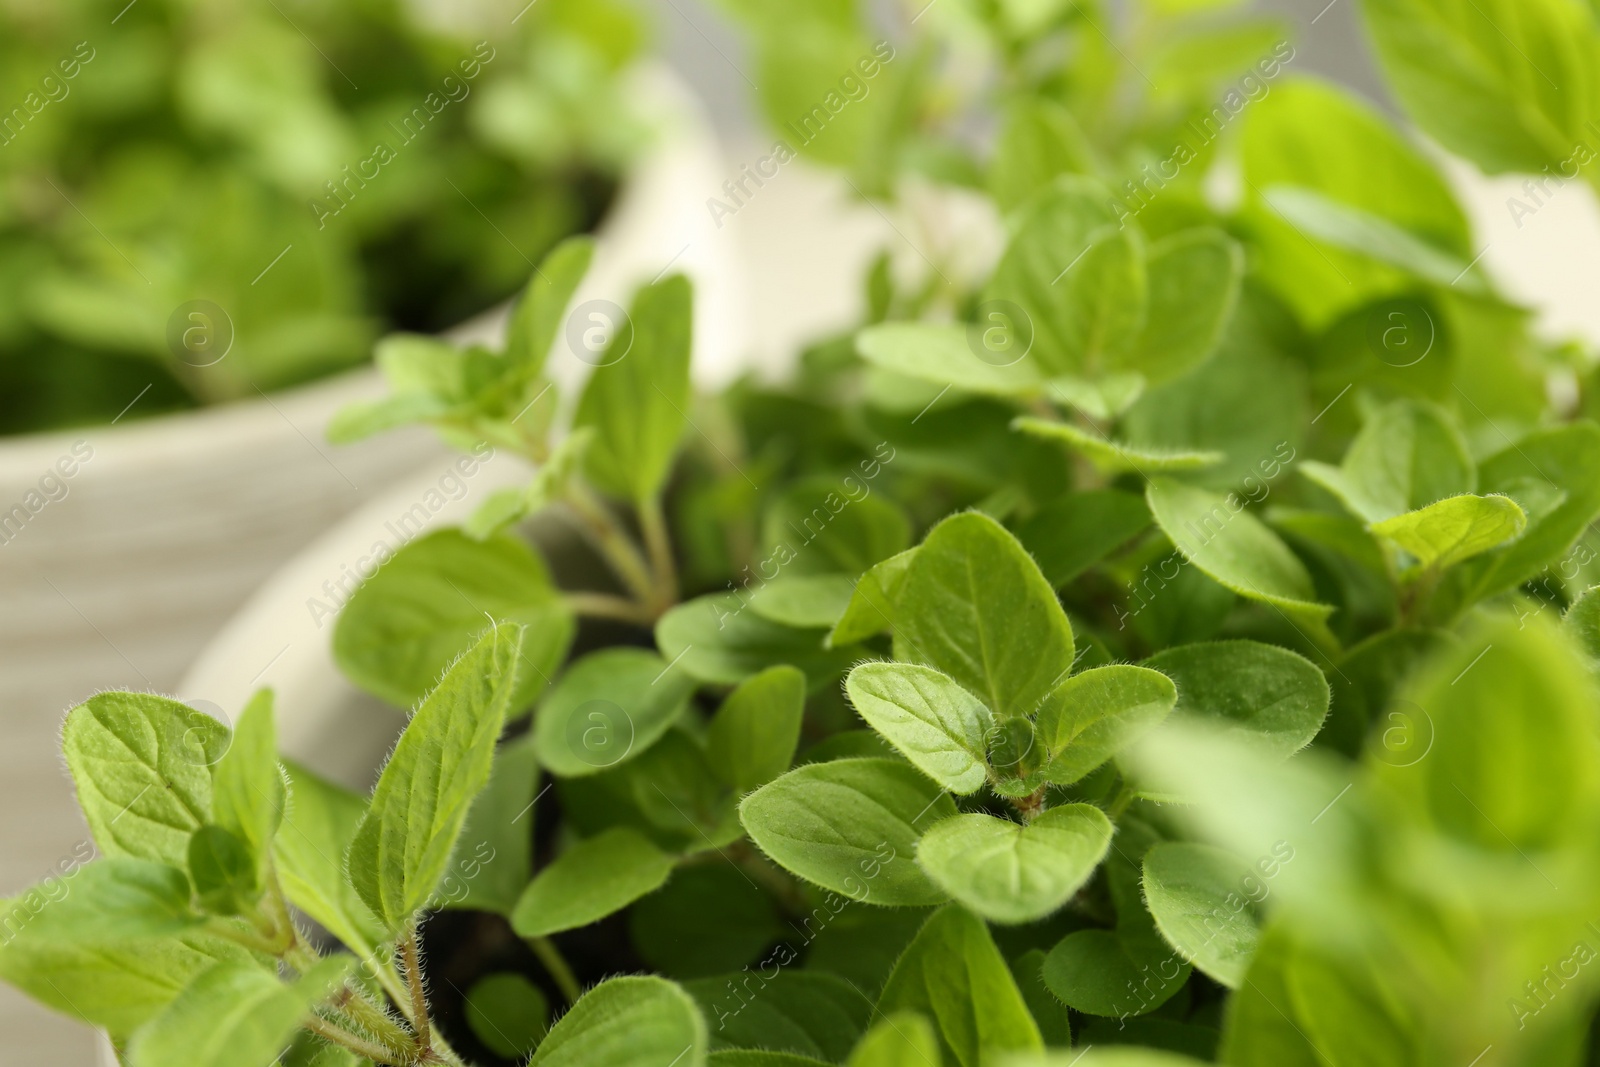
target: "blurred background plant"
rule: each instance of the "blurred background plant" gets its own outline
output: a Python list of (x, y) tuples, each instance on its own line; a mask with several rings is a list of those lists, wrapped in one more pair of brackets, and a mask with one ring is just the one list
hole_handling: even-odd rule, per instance
[(365, 360), (377, 335), (396, 327), (430, 332), (454, 325), (508, 297), (555, 240), (593, 227), (611, 199), (621, 170), (646, 133), (622, 93), (618, 77), (646, 42), (636, 9), (610, 0), (546, 0), (530, 6), (494, 5), (446, 23), (393, 0), (225, 0), (140, 0), (125, 7), (81, 0), (46, 5), (6, 0), (0, 12), (0, 433), (111, 420), (146, 385), (138, 415), (227, 400), (310, 380)]

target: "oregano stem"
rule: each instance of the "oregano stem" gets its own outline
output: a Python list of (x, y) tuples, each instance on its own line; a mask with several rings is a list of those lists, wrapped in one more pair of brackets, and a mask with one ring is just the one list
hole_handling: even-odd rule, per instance
[(565, 499), (591, 533), (596, 546), (612, 569), (636, 597), (649, 603), (655, 595), (655, 584), (644, 560), (631, 538), (605, 506), (583, 485), (573, 481), (567, 488)]
[(414, 925), (405, 933), (400, 942), (402, 967), (407, 984), (413, 1013), (412, 1023), (415, 1029), (418, 1046), (425, 1055), (431, 1047), (431, 1036), (427, 1002), (422, 980), (420, 953)]
[(213, 919), (204, 927), (205, 932), (233, 942), (253, 951), (279, 959), (283, 953), (282, 947), (275, 941), (262, 937), (258, 933), (244, 931), (229, 921), (220, 919)]
[(403, 1067), (409, 1061), (404, 1057), (397, 1057), (394, 1052), (366, 1039), (351, 1033), (317, 1016), (312, 1016), (303, 1023), (304, 1028), (330, 1042), (341, 1046), (375, 1063)]
[(382, 958), (377, 948), (362, 941), (358, 942), (353, 935), (347, 945), (363, 962), (370, 965), (372, 974), (384, 991), (397, 1006), (408, 1022), (412, 1022), (410, 1015), (411, 1009), (408, 992), (403, 982), (393, 968), (391, 960)]
[(1138, 787), (1131, 781), (1124, 779), (1121, 784), (1118, 792), (1107, 809), (1108, 816), (1113, 819), (1119, 818), (1138, 795)]
[(582, 994), (582, 989), (573, 971), (559, 950), (548, 937), (531, 937), (525, 939), (569, 1004), (575, 1004)]
[(578, 614), (650, 626), (656, 615), (649, 607), (634, 600), (609, 594), (582, 592), (570, 592), (562, 595), (565, 603)]
[(415, 1044), (411, 1034), (401, 1027), (386, 1010), (369, 1000), (362, 990), (346, 985), (334, 1002), (334, 1007), (348, 1016), (378, 1042), (391, 1049), (394, 1054), (403, 1057), (409, 1057), (415, 1050)]
[(1022, 817), (1025, 823), (1030, 822), (1045, 811), (1044, 799), (1045, 788), (1041, 787), (1033, 793), (1020, 797), (1007, 797), (1009, 801)]
[(655, 495), (640, 503), (638, 510), (639, 520), (656, 579), (657, 603), (664, 608), (678, 601), (679, 584), (670, 537), (660, 496)]
[(269, 856), (266, 871), (266, 896), (270, 909), (270, 919), (274, 933), (285, 944), (275, 955), (285, 957), (302, 943), (299, 932), (294, 922), (274, 864)]

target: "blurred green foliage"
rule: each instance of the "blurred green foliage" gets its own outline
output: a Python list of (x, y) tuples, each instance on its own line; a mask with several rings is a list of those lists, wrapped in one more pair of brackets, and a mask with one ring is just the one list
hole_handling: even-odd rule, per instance
[(645, 44), (642, 20), (623, 0), (545, 0), (524, 10), (508, 1), (430, 17), (396, 0), (139, 0), (131, 5), (85, 0), (48, 4), (0, 3), (0, 433), (111, 419), (146, 389), (131, 416), (291, 386), (365, 360), (377, 335), (394, 328), (437, 332), (510, 296), (551, 244), (595, 225), (645, 132), (619, 77)]

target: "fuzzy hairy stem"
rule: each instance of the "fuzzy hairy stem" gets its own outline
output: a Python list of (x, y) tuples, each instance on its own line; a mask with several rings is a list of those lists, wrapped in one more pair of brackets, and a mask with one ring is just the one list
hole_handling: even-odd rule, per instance
[(402, 969), (406, 982), (413, 1014), (412, 1023), (416, 1033), (416, 1040), (425, 1062), (432, 1045), (428, 1008), (423, 982), (419, 948), (414, 925), (405, 933), (400, 942)]
[(361, 989), (347, 985), (333, 1001), (332, 1006), (347, 1017), (377, 1043), (389, 1048), (395, 1055), (407, 1060), (415, 1055), (415, 1042), (411, 1033), (402, 1027), (386, 1009), (371, 1001)]
[(394, 1003), (408, 1023), (413, 1023), (409, 994), (403, 981), (393, 967), (392, 958), (386, 960), (377, 948), (362, 942), (347, 945), (369, 969), (385, 993)]
[(1133, 782), (1123, 779), (1118, 792), (1107, 809), (1107, 815), (1113, 820), (1121, 816), (1127, 808), (1137, 796), (1138, 790)]
[(404, 1067), (412, 1061), (406, 1057), (396, 1055), (393, 1051), (343, 1029), (318, 1016), (312, 1016), (303, 1024), (305, 1029), (329, 1042), (340, 1046), (377, 1064), (389, 1065), (393, 1067)]
[(1011, 805), (1022, 817), (1025, 823), (1031, 822), (1046, 810), (1044, 801), (1046, 788), (1042, 787), (1025, 797), (1010, 797), (1006, 798)]

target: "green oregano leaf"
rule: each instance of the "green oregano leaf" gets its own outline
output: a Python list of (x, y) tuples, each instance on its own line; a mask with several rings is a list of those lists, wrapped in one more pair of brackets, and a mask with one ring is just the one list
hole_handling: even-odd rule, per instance
[(1200, 470), (1215, 466), (1226, 458), (1222, 453), (1163, 449), (1120, 442), (1082, 430), (1068, 423), (1031, 416), (1022, 416), (1013, 421), (1013, 428), (1032, 437), (1058, 443), (1084, 456), (1099, 470), (1112, 474), (1134, 472), (1147, 476), (1158, 473)]
[[(283, 819), (286, 805), (286, 788), (278, 761), (272, 692), (262, 689), (251, 699), (235, 724), (231, 746), (214, 768), (213, 783), (214, 823), (245, 844), (260, 877), (264, 874), (274, 838)], [(194, 846), (190, 844), (191, 860)]]
[(269, 1067), (283, 1051), (313, 1004), (327, 996), (355, 964), (353, 956), (327, 957), (292, 984), (286, 984), (273, 973), (259, 966), (226, 961), (198, 975), (165, 1011), (135, 1034), (130, 1046), (130, 1061), (138, 1067)]
[(226, 916), (242, 915), (252, 910), (260, 898), (263, 887), (260, 870), (251, 847), (233, 832), (221, 826), (208, 825), (200, 828), (191, 838), (188, 851), (188, 868), (200, 906), (209, 913)]
[(1057, 910), (1089, 879), (1109, 848), (1114, 829), (1102, 810), (1086, 803), (1053, 807), (1025, 825), (981, 813), (966, 813), (935, 823), (917, 844), (918, 864), (955, 899), (990, 921), (1019, 924), (1044, 918)]
[(957, 809), (948, 794), (906, 763), (881, 759), (850, 759), (804, 765), (769, 783), (744, 799), (739, 808), (741, 821), (754, 842), (777, 864), (805, 879), (856, 900), (888, 906), (915, 906), (941, 903), (947, 898), (913, 862), (916, 842), (924, 830), (942, 818), (954, 815)]
[(937, 911), (923, 927), (894, 968), (877, 1003), (879, 1012), (915, 1011), (933, 1020), (946, 1057), (963, 1067), (981, 1067), (1005, 1053), (1042, 1050), (1042, 1038), (1023, 997), (987, 929), (979, 918), (956, 904)]
[(1228, 999), (1219, 1051), (1224, 1061), (1242, 1067), (1322, 1067), (1327, 1062), (1318, 1052), (1296, 1017), (1288, 986), (1292, 947), (1285, 924), (1274, 924), (1263, 931), (1245, 981)]
[(1488, 551), (1520, 536), (1527, 526), (1527, 516), (1521, 507), (1509, 497), (1497, 495), (1483, 496), (1466, 494), (1440, 500), (1421, 509), (1396, 516), (1371, 527), (1374, 533), (1394, 543), (1414, 557), (1423, 568), (1437, 569), (1450, 567)]
[(1042, 948), (1033, 948), (1019, 956), (1012, 957), (1009, 962), (1012, 973), (1035, 1021), (1039, 1026), (1046, 1047), (1069, 1047), (1072, 1043), (1072, 1031), (1069, 1009), (1053, 995), (1043, 981), (1042, 967), (1047, 954)]
[(645, 649), (621, 647), (604, 649), (579, 659), (568, 668), (538, 707), (535, 729), (539, 759), (554, 774), (569, 778), (596, 774), (642, 755), (682, 716), (695, 685), (694, 680), (659, 656)]
[(1002, 397), (1037, 394), (1044, 390), (1045, 380), (1035, 361), (1028, 355), (1014, 361), (991, 361), (977, 357), (973, 337), (982, 325), (972, 326), (892, 322), (870, 327), (857, 334), (856, 345), (861, 356), (873, 366), (920, 381), (959, 388), (965, 392)]
[(1177, 687), (1178, 704), (1173, 721), (1201, 720), (1236, 731), (1286, 757), (1305, 747), (1317, 736), (1328, 713), (1332, 693), (1326, 676), (1311, 661), (1286, 649), (1251, 641), (1200, 642), (1168, 649), (1145, 660), (1146, 665), (1170, 677)]
[(87, 864), (59, 884), (60, 898), (43, 902), (36, 915), (16, 904), (0, 911), (0, 924), (9, 938), (21, 936), (33, 941), (98, 947), (119, 942), (147, 940), (182, 933), (203, 921), (190, 907), (190, 883), (183, 870), (157, 862), (127, 857), (110, 857)]
[(843, 574), (852, 579), (881, 561), (909, 548), (912, 523), (901, 507), (883, 495), (871, 495), (870, 483), (851, 475), (840, 478), (818, 476), (800, 480), (776, 499), (762, 517), (763, 558), (784, 560), (782, 578), (792, 575)]
[(519, 899), (511, 917), (513, 927), (522, 937), (540, 937), (594, 923), (663, 886), (671, 872), (675, 861), (636, 830), (618, 826), (572, 846), (536, 876)]
[(846, 692), (860, 715), (910, 761), (945, 788), (962, 795), (977, 792), (988, 776), (986, 757), (987, 738), (995, 723), (989, 709), (952, 679), (931, 668), (899, 663), (866, 663), (855, 668), (846, 679)]
[[(874, 1006), (862, 992), (840, 977), (820, 972), (789, 969), (773, 972), (770, 964), (753, 982), (749, 971), (689, 983), (686, 989), (702, 1005), (716, 1050), (733, 1047), (808, 1057), (810, 1062), (838, 1063), (846, 1057), (866, 1028)], [(775, 952), (771, 959), (780, 964), (786, 957)]]
[(1092, 490), (1067, 494), (1044, 506), (1016, 527), (1016, 535), (1025, 548), (1035, 559), (1048, 581), (1059, 590), (1150, 526), (1151, 517), (1142, 495), (1116, 490)]
[(990, 190), (1001, 211), (1013, 210), (1026, 202), (1060, 175), (1070, 173), (1090, 174), (1096, 170), (1094, 148), (1070, 111), (1055, 101), (1031, 95), (1019, 95), (1005, 105), (990, 175)]
[(828, 648), (847, 646), (888, 630), (894, 625), (900, 589), (919, 548), (913, 547), (888, 558), (870, 568), (856, 583), (849, 603), (826, 640)]
[(864, 653), (857, 645), (826, 645), (827, 628), (797, 628), (764, 617), (738, 593), (721, 593), (696, 598), (673, 607), (658, 620), (655, 633), (660, 653), (674, 664), (674, 673), (712, 684), (734, 685), (775, 665), (788, 664), (803, 671), (813, 687), (845, 670)]
[[(122, 1039), (165, 1009), (196, 975), (222, 960), (253, 966), (251, 955), (238, 944), (196, 931), (152, 940), (81, 942), (30, 936), (27, 928), (0, 946), (0, 978), (54, 1010), (108, 1031), (115, 1038)], [(0, 902), (0, 915), (11, 917), (19, 901)]]
[(1533, 432), (1482, 461), (1476, 492), (1507, 495), (1518, 501), (1530, 518), (1522, 537), (1452, 569), (1439, 593), (1447, 608), (1457, 611), (1533, 578), (1550, 565), (1560, 562), (1600, 512), (1600, 482), (1592, 473), (1600, 464), (1600, 426), (1588, 421)]
[(705, 1067), (708, 1047), (707, 1025), (693, 999), (676, 984), (656, 977), (621, 977), (606, 980), (587, 992), (552, 1028), (529, 1062), (528, 1067)]
[(1410, 116), (1450, 151), (1472, 160), (1489, 173), (1512, 171), (1532, 173), (1563, 163), (1590, 135), (1582, 121), (1595, 107), (1576, 87), (1589, 85), (1595, 48), (1593, 12), (1570, 0), (1481, 0), (1465, 7), (1440, 0), (1368, 0), (1362, 7), (1386, 75)]
[(1373, 411), (1337, 468), (1307, 460), (1298, 469), (1309, 478), (1336, 495), (1351, 512), (1368, 523), (1377, 523), (1425, 506), (1444, 497), (1473, 492), (1478, 481), (1464, 438), (1446, 414), (1435, 407), (1413, 401), (1397, 401)]
[(1050, 780), (1064, 785), (1079, 780), (1164, 719), (1171, 711), (1179, 697), (1173, 681), (1155, 669), (1118, 664), (1084, 670), (1068, 679), (1048, 695), (1036, 721), (1047, 756), (1047, 774)]
[(1247, 864), (1223, 850), (1199, 844), (1164, 842), (1154, 845), (1145, 856), (1143, 866), (1143, 889), (1148, 908), (1164, 938), (1198, 969), (1233, 990), (1243, 983), (1260, 936), (1261, 917), (1251, 893), (1253, 888), (1264, 892), (1263, 884)]
[(397, 744), (376, 785), (369, 808), (357, 828), (348, 853), (349, 878), (362, 899), (390, 935), (399, 931), (427, 904), (444, 875), (472, 801), (489, 780), (496, 743), (509, 709), (521, 656), (523, 627), (496, 623), (446, 673), (436, 689), (423, 700)]
[(854, 592), (855, 580), (843, 574), (796, 574), (792, 576), (782, 576), (759, 587), (749, 598), (749, 608), (762, 618), (796, 629), (827, 629), (833, 627), (846, 611)]
[(499, 972), (482, 977), (466, 991), (465, 1004), (467, 1020), (475, 1036), (497, 1055), (514, 1060), (523, 1060), (531, 1054), (548, 1030), (550, 1011), (548, 1000), (541, 990), (521, 974), (513, 972)]
[(1244, 253), (1236, 241), (1217, 229), (1202, 227), (1179, 232), (1152, 242), (1148, 254), (1149, 314), (1130, 364), (1153, 383), (1173, 379), (1212, 356), (1235, 309), (1244, 270)]
[(333, 636), (334, 655), (343, 673), (362, 688), (399, 707), (410, 708), (434, 688), (444, 670), (468, 649), (491, 621), (526, 624), (528, 630), (511, 711), (526, 709), (546, 686), (571, 645), (575, 622), (554, 586), (542, 559), (525, 543), (507, 534), (476, 542), (456, 530), (440, 530), (405, 545), (356, 591), (340, 615)]
[(1495, 616), (1479, 622), (1459, 645), (1445, 649), (1412, 675), (1397, 693), (1404, 707), (1422, 709), (1434, 739), (1427, 757), (1412, 765), (1405, 760), (1375, 760), (1373, 770), (1404, 805), (1403, 811), (1435, 828), (1445, 839), (1492, 853), (1546, 850), (1587, 835), (1585, 814), (1600, 795), (1600, 757), (1588, 725), (1594, 704), (1589, 666), (1551, 620), (1536, 618), (1522, 622)]
[(487, 911), (509, 917), (525, 887), (531, 867), (533, 809), (540, 775), (534, 736), (530, 733), (498, 746), (489, 783), (472, 804), (460, 838), (453, 864), (452, 882), (445, 887), (446, 907)]
[(745, 680), (727, 697), (710, 723), (707, 736), (707, 758), (721, 780), (741, 795), (769, 782), (789, 768), (798, 745), (804, 712), (806, 681), (804, 674), (790, 666), (776, 666)]
[(573, 423), (576, 428), (592, 427), (597, 433), (584, 455), (584, 470), (597, 487), (630, 501), (647, 501), (659, 492), (671, 468), (679, 441), (688, 426), (692, 296), (690, 283), (683, 275), (674, 275), (640, 290), (626, 320), (613, 336), (580, 397)]
[(213, 719), (177, 701), (148, 694), (107, 691), (70, 710), (63, 731), (63, 751), (78, 792), (79, 803), (99, 848), (109, 856), (129, 856), (161, 862), (181, 869), (186, 865), (189, 836), (212, 817), (212, 767), (228, 745), (228, 730)]
[(274, 859), (284, 889), (291, 902), (350, 948), (362, 953), (382, 939), (384, 932), (345, 875), (345, 857), (368, 805), (364, 798), (321, 779), (306, 769), (286, 763), (290, 801), (284, 822), (274, 842)]
[(1566, 631), (1574, 638), (1576, 644), (1593, 660), (1600, 662), (1600, 596), (1595, 595), (1598, 587), (1591, 587), (1578, 596), (1562, 617)]
[(915, 556), (900, 592), (895, 629), (896, 658), (926, 664), (942, 671), (978, 698), (999, 718), (1034, 714), (1048, 693), (1068, 675), (1074, 656), (1073, 631), (1049, 583), (1013, 535), (982, 513), (968, 512), (944, 520), (930, 532)]
[(1145, 245), (1138, 227), (1121, 225), (1114, 214), (1110, 194), (1096, 182), (1077, 176), (1062, 176), (1019, 210), (1012, 226), (1012, 238), (985, 293), (987, 300), (1008, 301), (1020, 308), (1034, 337), (1030, 356), (1051, 376), (1072, 374), (1091, 379), (1106, 371), (1138, 369), (1132, 355), (1146, 322), (1148, 292)]
[(1221, 495), (1164, 478), (1152, 479), (1147, 488), (1147, 501), (1157, 522), (1183, 556), (1213, 580), (1244, 597), (1272, 605), (1318, 626), (1334, 610), (1318, 601), (1309, 571), (1288, 546), (1245, 506), (1238, 494)]
[(592, 261), (595, 243), (592, 237), (579, 236), (564, 240), (547, 254), (527, 284), (513, 312), (507, 329), (505, 359), (519, 367), (525, 376), (536, 375), (543, 367), (567, 306)]
[(926, 1016), (914, 1011), (899, 1011), (886, 1014), (861, 1039), (847, 1061), (847, 1067), (920, 1067), (938, 1063), (941, 1055), (938, 1035)]

